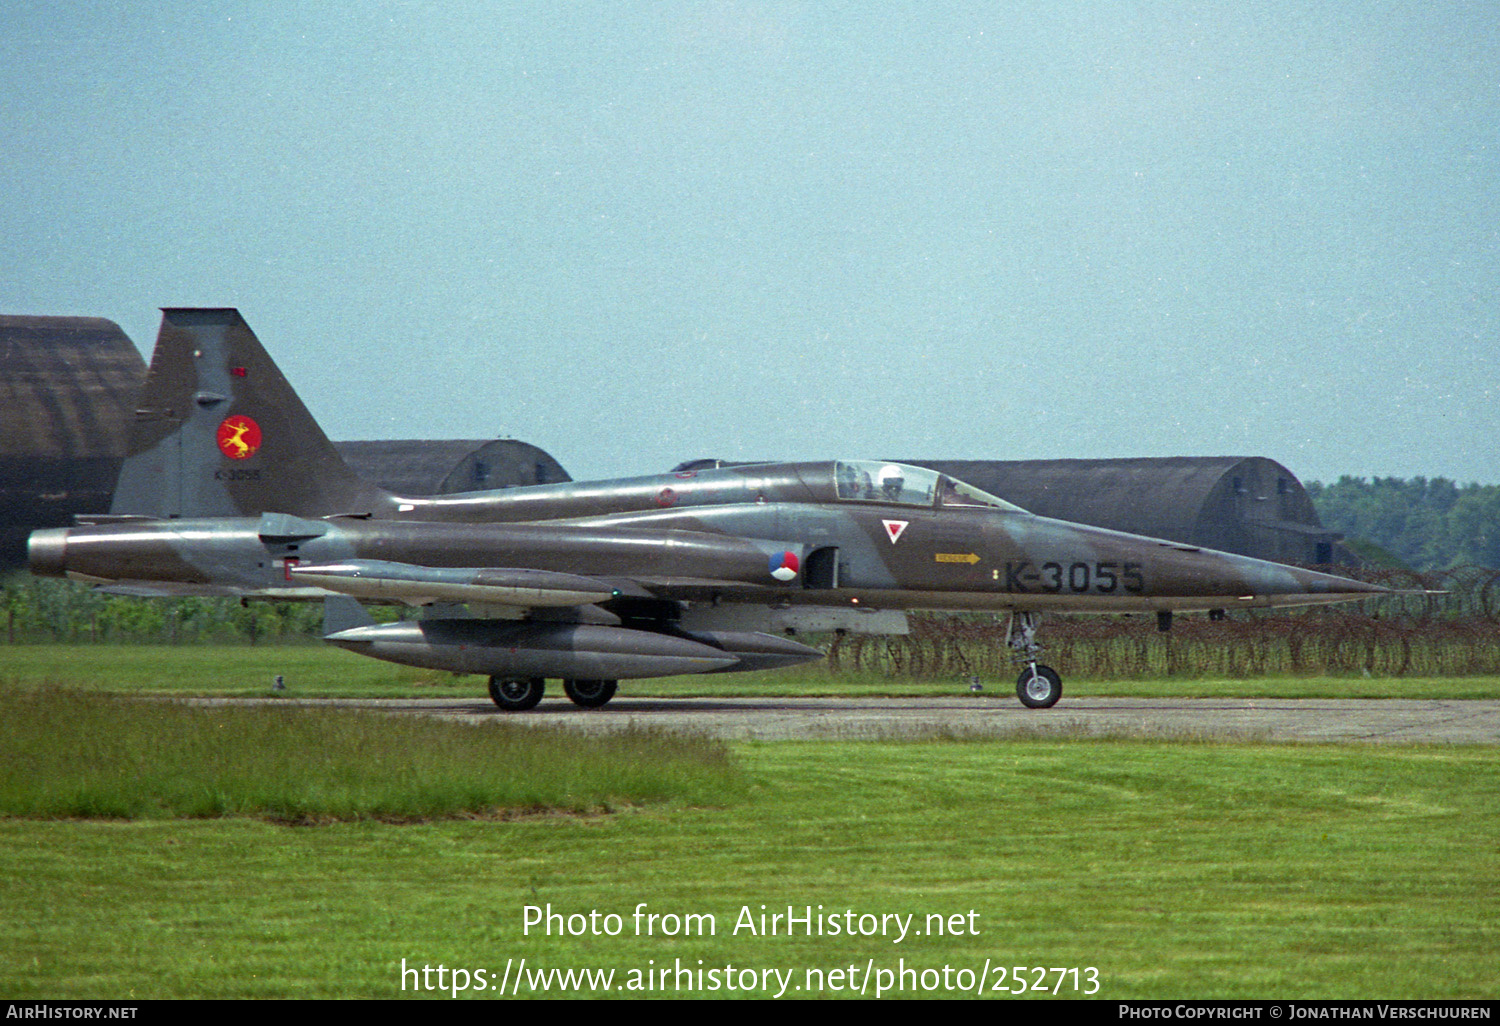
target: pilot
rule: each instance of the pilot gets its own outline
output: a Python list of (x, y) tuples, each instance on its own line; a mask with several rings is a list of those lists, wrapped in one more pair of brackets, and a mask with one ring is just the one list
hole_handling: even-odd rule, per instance
[(900, 501), (905, 482), (902, 470), (894, 465), (887, 465), (880, 470), (878, 477), (882, 493), (887, 501)]
[(840, 464), (838, 470), (837, 494), (841, 498), (860, 498), (859, 482), (856, 469), (846, 464)]

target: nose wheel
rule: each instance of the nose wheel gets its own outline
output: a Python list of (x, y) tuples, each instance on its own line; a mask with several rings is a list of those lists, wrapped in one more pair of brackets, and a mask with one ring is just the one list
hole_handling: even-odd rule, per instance
[(1018, 679), (1017, 686), (1017, 696), (1024, 705), (1030, 708), (1049, 708), (1057, 703), (1062, 693), (1062, 685), (1060, 677), (1053, 669), (1044, 665), (1032, 663), (1023, 670)]

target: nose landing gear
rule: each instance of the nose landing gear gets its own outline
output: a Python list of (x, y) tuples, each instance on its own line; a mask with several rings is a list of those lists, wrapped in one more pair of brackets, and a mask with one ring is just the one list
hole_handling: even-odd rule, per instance
[(1032, 612), (1017, 612), (1011, 614), (1007, 630), (1007, 642), (1019, 660), (1026, 663), (1017, 681), (1017, 697), (1028, 708), (1049, 708), (1057, 703), (1062, 694), (1061, 676), (1054, 669), (1036, 662), (1042, 647), (1035, 640), (1040, 618), (1039, 614)]

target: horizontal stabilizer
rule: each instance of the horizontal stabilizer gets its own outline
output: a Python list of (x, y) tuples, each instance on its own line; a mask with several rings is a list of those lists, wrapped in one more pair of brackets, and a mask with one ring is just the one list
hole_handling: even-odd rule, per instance
[(527, 569), (485, 568), (438, 568), (375, 560), (352, 560), (335, 564), (289, 565), (287, 574), (295, 583), (362, 599), (396, 601), (412, 605), (424, 605), (436, 602), (480, 603), (518, 607), (560, 607), (599, 603), (617, 596), (616, 590), (592, 578), (564, 573)]
[(258, 534), (262, 541), (271, 544), (287, 544), (305, 541), (325, 535), (330, 530), (327, 522), (310, 520), (285, 514), (268, 514), (261, 515), (258, 527)]

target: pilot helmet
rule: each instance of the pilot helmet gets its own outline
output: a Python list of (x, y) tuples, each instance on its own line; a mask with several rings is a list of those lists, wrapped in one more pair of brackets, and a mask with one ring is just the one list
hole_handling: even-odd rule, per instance
[(879, 470), (877, 477), (881, 490), (890, 498), (898, 497), (904, 487), (904, 472), (900, 467), (893, 465), (886, 465)]

